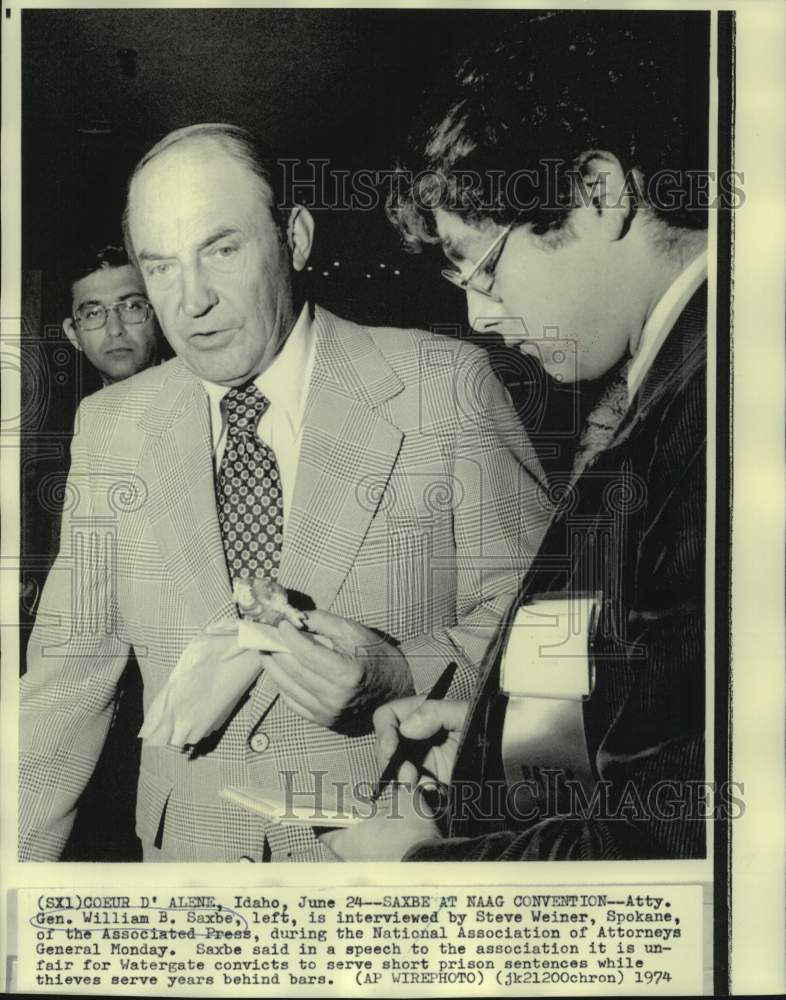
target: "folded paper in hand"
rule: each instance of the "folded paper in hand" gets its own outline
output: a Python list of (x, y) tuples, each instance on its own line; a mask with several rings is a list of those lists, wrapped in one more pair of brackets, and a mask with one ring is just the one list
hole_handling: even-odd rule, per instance
[(237, 645), (245, 649), (254, 649), (264, 652), (288, 652), (287, 648), (282, 642), (277, 628), (247, 619), (240, 619), (237, 623)]
[[(240, 619), (237, 625), (237, 644), (244, 649), (255, 649), (259, 651), (268, 653), (281, 652), (289, 652), (288, 647), (282, 643), (278, 629), (273, 626), (246, 619)], [(333, 643), (326, 637), (313, 633), (307, 633), (315, 641), (331, 649), (333, 648)]]
[[(183, 747), (196, 744), (223, 725), (247, 690), (254, 684), (264, 668), (264, 658), (260, 653), (288, 652), (286, 645), (282, 642), (277, 628), (245, 619), (227, 618), (207, 627), (186, 647), (166, 683), (149, 707), (139, 735), (149, 746)], [(330, 641), (315, 635), (314, 639), (328, 645)]]

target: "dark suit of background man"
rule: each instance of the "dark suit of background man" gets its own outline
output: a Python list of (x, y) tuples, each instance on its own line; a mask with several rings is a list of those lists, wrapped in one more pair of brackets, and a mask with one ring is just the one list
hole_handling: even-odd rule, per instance
[(456, 750), (446, 825), (438, 828), (422, 802), (406, 796), (405, 820), (380, 815), (353, 829), (325, 835), (332, 849), (343, 857), (424, 860), (590, 859), (703, 857), (706, 848), (695, 784), (704, 781), (705, 654), (704, 626), (705, 502), (706, 210), (690, 204), (686, 171), (707, 169), (707, 19), (591, 13), (544, 15), (525, 32), (469, 59), (434, 101), (415, 131), (407, 167), (429, 179), (417, 190), (405, 189), (391, 214), (411, 243), (439, 242), (454, 269), (449, 277), (466, 290), (470, 320), (477, 330), (497, 331), (523, 351), (537, 351), (546, 369), (572, 379), (609, 377), (609, 388), (589, 420), (576, 456), (574, 476), (518, 595), (517, 605), (536, 595), (599, 590), (603, 601), (595, 647), (596, 689), (583, 708), (586, 751), (607, 798), (602, 808), (543, 797), (541, 808), (515, 818), (508, 799), (495, 806), (504, 777), (500, 741), (506, 701), (499, 695), (500, 667), (509, 634), (505, 626), (486, 658), (470, 707), (408, 698), (377, 712), (378, 752), (384, 761), (401, 734), (426, 739), (444, 725), (450, 734), (430, 762), (444, 781)]
[[(71, 304), (70, 313), (62, 322), (63, 332), (74, 348), (84, 356), (98, 378), (92, 379), (93, 372), (86, 372), (87, 381), (105, 386), (123, 380), (158, 363), (161, 345), (160, 334), (153, 309), (147, 298), (142, 277), (122, 246), (107, 244), (82, 256), (71, 270), (69, 293)], [(141, 724), (141, 684), (138, 668), (132, 657), (118, 685), (115, 712), (104, 749), (95, 772), (80, 801), (79, 813), (64, 854), (64, 860), (109, 860), (137, 857), (138, 846), (133, 827), (136, 778), (139, 764), (139, 746), (135, 736)], [(54, 530), (53, 555), (57, 550), (58, 524)]]
[(21, 700), (20, 854), (23, 859), (57, 859), (73, 820), (75, 805), (105, 739), (116, 681), (132, 646), (143, 675), (145, 712), (168, 683), (184, 648), (209, 625), (236, 615), (231, 580), (264, 572), (313, 605), (308, 628), (332, 641), (332, 649), (282, 623), (281, 639), (290, 652), (258, 659), (256, 684), (236, 689), (232, 665), (208, 664), (208, 678), (224, 689), (174, 702), (177, 732), (191, 733), (191, 717), (231, 690), (230, 714), (211, 738), (143, 743), (136, 826), (146, 861), (316, 860), (329, 854), (309, 828), (274, 824), (221, 798), (226, 786), (253, 786), (265, 793), (307, 793), (375, 780), (371, 711), (388, 698), (425, 690), (455, 662), (454, 692), (464, 698), (549, 520), (541, 469), (504, 391), (478, 348), (421, 332), (359, 327), (303, 302), (298, 280), (310, 253), (314, 220), (303, 207), (284, 211), (273, 187), (276, 173), (246, 132), (228, 125), (202, 125), (171, 132), (144, 157), (131, 177), (126, 232), (165, 335), (179, 357), (86, 399), (78, 414), (60, 552), (44, 591), (30, 644)]

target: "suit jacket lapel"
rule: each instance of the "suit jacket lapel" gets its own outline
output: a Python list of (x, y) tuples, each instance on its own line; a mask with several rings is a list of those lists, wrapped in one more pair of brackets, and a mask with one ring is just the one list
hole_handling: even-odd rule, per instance
[(140, 473), (151, 485), (150, 496), (152, 501), (150, 523), (159, 543), (164, 562), (175, 579), (196, 624), (202, 627), (223, 617), (235, 614), (216, 510), (211, 434), (208, 401), (200, 383), (179, 363), (175, 364), (172, 378), (161, 387), (161, 411), (168, 417), (152, 437), (152, 442), (140, 465)]
[[(678, 392), (681, 385), (692, 377), (697, 366), (706, 363), (706, 302), (707, 284), (705, 280), (687, 304), (655, 358), (650, 369), (608, 445), (597, 457), (597, 461), (573, 482), (572, 487), (575, 503), (565, 503), (556, 510), (525, 584), (527, 594), (558, 585), (554, 582), (566, 577), (562, 568), (566, 543), (564, 520), (570, 515), (580, 526), (582, 510), (588, 511), (587, 528), (591, 526), (593, 538), (598, 536), (596, 519), (599, 515), (600, 494), (610, 475), (622, 477), (624, 457), (632, 455), (648, 417), (663, 399)], [(572, 539), (571, 544), (580, 546), (590, 535), (581, 529), (580, 536)], [(578, 562), (580, 548), (573, 548), (573, 558)]]
[(351, 567), (370, 524), (382, 500), (401, 445), (403, 432), (378, 413), (379, 405), (402, 390), (404, 384), (392, 370), (366, 330), (317, 308), (315, 312), (316, 354), (307, 399), (297, 478), (290, 512), (287, 519), (279, 578), (287, 588), (309, 596), (319, 608), (328, 609)]
[(686, 306), (660, 349), (609, 447), (624, 442), (664, 395), (672, 393), (691, 378), (698, 366), (706, 363), (707, 299), (707, 281), (705, 280), (699, 287)]

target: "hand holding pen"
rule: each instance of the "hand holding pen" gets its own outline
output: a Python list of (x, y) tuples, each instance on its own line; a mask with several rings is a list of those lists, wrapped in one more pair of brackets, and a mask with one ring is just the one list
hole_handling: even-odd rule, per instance
[(374, 715), (376, 738), (375, 750), (381, 773), (371, 801), (376, 801), (389, 783), (395, 780), (415, 784), (423, 774), (445, 784), (449, 783), (459, 739), (467, 712), (467, 702), (444, 700), (455, 671), (455, 664), (450, 664), (429, 693), (392, 701), (380, 707)]

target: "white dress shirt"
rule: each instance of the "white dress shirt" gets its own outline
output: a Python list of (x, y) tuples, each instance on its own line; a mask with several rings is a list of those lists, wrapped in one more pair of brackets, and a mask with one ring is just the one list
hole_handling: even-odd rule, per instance
[(628, 397), (631, 401), (644, 380), (655, 358), (688, 302), (707, 276), (707, 251), (703, 251), (688, 264), (656, 304), (646, 321), (627, 373)]
[[(273, 450), (278, 464), (281, 482), (285, 526), (293, 496), (301, 446), (304, 413), (313, 364), (316, 336), (311, 319), (309, 308), (306, 304), (284, 345), (268, 367), (253, 381), (261, 393), (270, 401), (270, 405), (263, 415), (257, 430), (259, 438)], [(220, 402), (228, 391), (227, 387), (202, 380), (209, 399), (212, 441), (216, 474), (223, 456), (226, 438), (226, 423)]]

